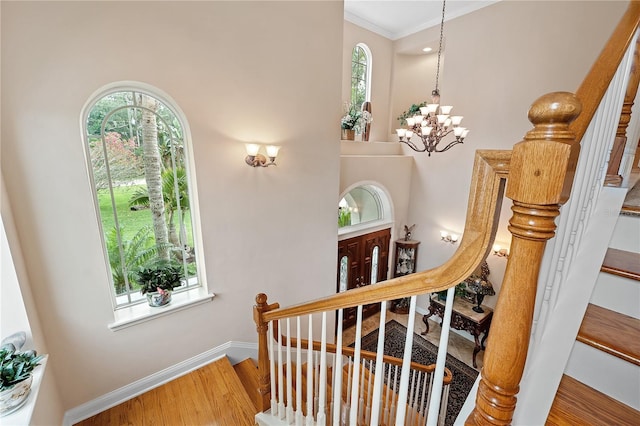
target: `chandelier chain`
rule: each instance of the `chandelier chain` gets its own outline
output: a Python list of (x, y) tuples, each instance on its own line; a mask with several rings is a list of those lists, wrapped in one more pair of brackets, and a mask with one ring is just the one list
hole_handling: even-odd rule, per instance
[(439, 93), (438, 89), (439, 85), (439, 76), (441, 56), (443, 36), (443, 32), (445, 16), (445, 12), (446, 0), (443, 0), (442, 16), (440, 28), (440, 35), (438, 52), (437, 65), (437, 69), (435, 87), (435, 92)]

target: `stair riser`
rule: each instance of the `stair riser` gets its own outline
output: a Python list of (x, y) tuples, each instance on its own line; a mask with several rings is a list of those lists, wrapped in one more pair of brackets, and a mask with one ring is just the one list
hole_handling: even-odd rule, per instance
[(638, 302), (640, 299), (640, 282), (627, 278), (614, 275), (604, 272), (600, 272), (593, 292), (591, 297), (590, 302), (596, 305), (636, 318), (640, 319), (640, 305)]
[(640, 216), (636, 216), (620, 215), (617, 221), (609, 246), (610, 247), (633, 252), (640, 253)]
[(635, 409), (640, 411), (640, 367), (578, 342), (576, 342), (572, 351), (565, 373), (570, 376), (595, 389)]

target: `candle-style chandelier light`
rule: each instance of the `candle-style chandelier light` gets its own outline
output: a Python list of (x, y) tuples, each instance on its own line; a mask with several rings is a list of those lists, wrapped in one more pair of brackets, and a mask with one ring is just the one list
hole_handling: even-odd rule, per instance
[[(438, 88), (441, 54), (442, 50), (443, 34), (446, 0), (443, 3), (437, 64), (437, 69), (435, 89), (432, 92), (431, 102), (420, 108), (420, 114), (406, 118), (407, 125), (408, 129), (401, 128), (396, 130), (400, 142), (407, 144), (413, 150), (419, 152), (427, 152), (429, 156), (434, 152), (443, 152), (458, 144), (462, 143), (470, 130), (460, 126), (463, 116), (451, 116), (452, 106), (440, 105), (440, 94)], [(443, 139), (451, 133), (454, 133), (455, 139), (442, 148), (437, 148)], [(413, 137), (418, 137), (422, 142), (423, 147), (418, 147), (412, 140)]]

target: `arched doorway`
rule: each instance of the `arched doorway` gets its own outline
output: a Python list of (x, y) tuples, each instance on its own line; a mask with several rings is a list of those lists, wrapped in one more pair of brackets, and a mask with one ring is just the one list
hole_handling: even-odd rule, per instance
[[(360, 184), (347, 191), (339, 201), (338, 210), (339, 239), (338, 252), (337, 293), (381, 282), (388, 278), (389, 254), (392, 222), (393, 224), (391, 203), (385, 190), (374, 184)], [(343, 313), (343, 329), (356, 323), (356, 308), (346, 308)], [(372, 304), (363, 306), (363, 318), (372, 315), (380, 310), (380, 304)]]

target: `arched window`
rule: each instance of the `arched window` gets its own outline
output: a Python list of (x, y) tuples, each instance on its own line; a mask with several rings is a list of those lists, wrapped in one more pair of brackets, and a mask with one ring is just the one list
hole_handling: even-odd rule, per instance
[(354, 48), (352, 52), (351, 77), (351, 101), (359, 110), (363, 103), (370, 100), (371, 94), (371, 53), (369, 48), (363, 43), (358, 43)]
[(338, 207), (338, 227), (342, 229), (349, 227), (359, 227), (362, 223), (365, 227), (373, 224), (388, 223), (392, 217), (390, 201), (384, 190), (375, 185), (367, 184), (363, 184), (355, 187), (347, 192), (340, 201)]
[(101, 93), (85, 109), (84, 132), (88, 163), (103, 237), (105, 256), (110, 272), (115, 308), (137, 304), (147, 299), (141, 293), (137, 273), (143, 267), (160, 261), (172, 263), (182, 271), (181, 285), (173, 291), (177, 292), (200, 286), (199, 269), (196, 260), (196, 236), (193, 214), (189, 154), (190, 144), (185, 134), (184, 122), (169, 103), (149, 91), (120, 87)]

